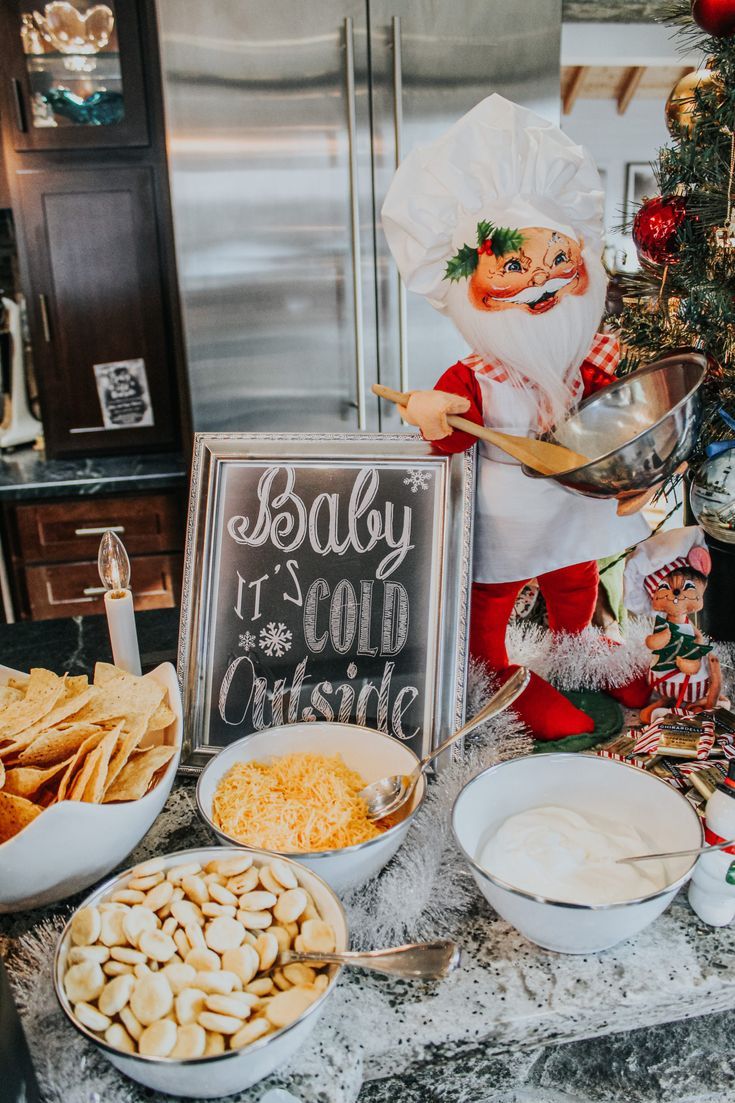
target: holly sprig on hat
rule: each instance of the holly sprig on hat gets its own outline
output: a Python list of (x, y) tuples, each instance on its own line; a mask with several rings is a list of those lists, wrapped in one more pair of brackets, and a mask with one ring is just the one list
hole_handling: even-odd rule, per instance
[(523, 235), (519, 230), (506, 227), (497, 227), (490, 221), (482, 220), (477, 223), (477, 246), (465, 244), (447, 263), (444, 278), (454, 282), (470, 277), (477, 268), (480, 255), (491, 253), (497, 257), (516, 251), (522, 246), (524, 239)]

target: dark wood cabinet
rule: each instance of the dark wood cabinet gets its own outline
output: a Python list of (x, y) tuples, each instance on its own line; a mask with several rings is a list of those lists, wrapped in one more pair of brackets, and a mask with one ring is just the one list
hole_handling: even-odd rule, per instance
[(94, 149), (146, 145), (149, 140), (140, 25), (135, 0), (110, 0), (104, 5), (97, 5), (92, 21), (87, 18), (87, 3), (56, 5), (43, 6), (31, 0), (5, 0), (1, 6), (0, 39), (2, 43), (3, 113), (8, 121), (13, 148), (20, 151)]
[(171, 607), (179, 604), (183, 562), (185, 504), (183, 492), (162, 491), (127, 495), (105, 495), (66, 500), (38, 501), (8, 505), (4, 511), (4, 524), (11, 575), (17, 597), (18, 612), (23, 619), (39, 620), (104, 612), (103, 593), (97, 566), (97, 554), (102, 533), (109, 528), (120, 535), (130, 556), (132, 589), (136, 610)]
[[(56, 455), (173, 447), (177, 439), (177, 409), (168, 341), (158, 244), (153, 174), (149, 166), (132, 167), (23, 171), (20, 204), (31, 296), (28, 302), (48, 451)], [(141, 390), (131, 417), (126, 420), (124, 401), (119, 419), (105, 397), (111, 373), (122, 371)], [(119, 362), (134, 362), (123, 370), (103, 366)]]
[[(96, 560), (69, 563), (32, 566), (25, 568), (25, 578), (32, 620), (43, 620), (64, 617), (104, 613), (104, 587), (100, 584)], [(169, 608), (178, 605), (181, 582), (183, 555), (143, 555), (131, 560), (132, 572), (130, 585), (136, 611), (157, 608)]]
[(155, 8), (151, 0), (64, 0), (63, 4), (40, 5), (31, 0), (0, 0), (0, 133), (18, 245), (19, 284), (27, 302), (31, 351), (39, 395), (48, 458), (177, 449), (190, 451), (191, 425), (173, 240)]
[(178, 496), (169, 493), (127, 497), (95, 497), (59, 502), (36, 502), (15, 506), (19, 552), (25, 563), (96, 559), (101, 536), (108, 529), (115, 531), (124, 542), (128, 554), (132, 556), (154, 552), (168, 551), (181, 548), (183, 527), (183, 504)]

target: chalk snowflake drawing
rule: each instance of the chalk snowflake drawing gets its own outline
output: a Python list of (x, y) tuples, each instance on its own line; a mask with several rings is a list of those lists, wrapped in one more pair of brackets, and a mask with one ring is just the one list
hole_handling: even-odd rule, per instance
[(270, 622), (259, 632), (259, 644), (262, 651), (269, 657), (281, 657), (292, 648), (292, 632), (281, 622)]
[(404, 485), (409, 486), (412, 493), (416, 493), (420, 490), (427, 490), (432, 477), (432, 472), (424, 470), (412, 469), (408, 471), (408, 475), (403, 481)]
[(245, 651), (251, 651), (255, 649), (257, 641), (255, 635), (249, 632), (244, 633), (239, 635), (239, 647)]

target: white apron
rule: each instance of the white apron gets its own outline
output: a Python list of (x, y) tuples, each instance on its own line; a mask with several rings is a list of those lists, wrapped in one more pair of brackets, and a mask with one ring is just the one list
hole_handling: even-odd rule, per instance
[[(552, 480), (536, 480), (524, 475), (520, 463), (493, 446), (479, 441), (474, 546), (474, 580), (483, 583), (496, 583), (528, 579), (568, 566), (617, 554), (646, 538), (651, 532), (641, 514), (618, 518), (616, 511), (617, 501), (587, 498), (567, 490)], [(539, 413), (536, 395), (531, 391), (522, 391), (480, 369), (476, 374), (483, 400), (483, 418), (485, 426), (515, 435), (538, 436)], [(581, 391), (582, 382), (579, 374), (576, 391)]]

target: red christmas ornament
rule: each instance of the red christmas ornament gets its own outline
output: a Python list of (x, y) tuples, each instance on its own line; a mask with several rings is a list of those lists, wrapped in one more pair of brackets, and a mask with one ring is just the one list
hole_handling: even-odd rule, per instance
[(735, 33), (735, 0), (693, 0), (691, 12), (693, 19), (699, 27), (711, 36), (720, 37), (727, 37)]
[(640, 259), (655, 264), (670, 264), (676, 262), (679, 245), (675, 235), (686, 217), (686, 198), (675, 195), (646, 199), (636, 214), (633, 224), (632, 236)]

